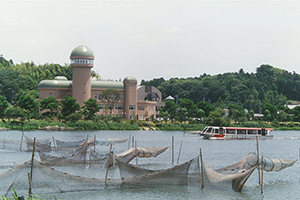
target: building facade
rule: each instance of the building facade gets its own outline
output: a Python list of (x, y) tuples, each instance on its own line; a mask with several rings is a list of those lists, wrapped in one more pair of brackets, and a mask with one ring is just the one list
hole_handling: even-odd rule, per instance
[(102, 92), (108, 89), (113, 89), (118, 90), (121, 94), (120, 100), (115, 104), (112, 110), (112, 115), (122, 117), (126, 119), (132, 119), (145, 120), (152, 116), (156, 118), (159, 114), (158, 108), (164, 106), (161, 92), (156, 88), (152, 86), (138, 86), (136, 78), (130, 76), (123, 79), (123, 81), (112, 81), (92, 79), (91, 74), (94, 63), (94, 55), (91, 49), (82, 45), (77, 47), (72, 51), (70, 56), (73, 73), (73, 80), (67, 80), (67, 77), (59, 76), (55, 77), (54, 80), (44, 80), (40, 82), (38, 87), (39, 91), (39, 100), (52, 96), (61, 101), (66, 96), (70, 96), (75, 98), (81, 107), (89, 98), (95, 98), (100, 106), (100, 112), (97, 114), (109, 114), (104, 102), (101, 101), (99, 97)]

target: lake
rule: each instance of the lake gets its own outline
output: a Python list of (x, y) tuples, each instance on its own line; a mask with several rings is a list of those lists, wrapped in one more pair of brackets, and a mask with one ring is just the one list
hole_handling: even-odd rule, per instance
[[(201, 148), (204, 160), (214, 169), (231, 165), (241, 160), (250, 152), (256, 152), (257, 146), (255, 139), (239, 140), (204, 140), (196, 135), (185, 134), (181, 131), (69, 131), (25, 131), (24, 135), (30, 138), (44, 139), (55, 138), (64, 141), (78, 141), (86, 138), (93, 139), (95, 135), (98, 138), (130, 138), (130, 142), (114, 145), (113, 149), (116, 154), (123, 152), (132, 146), (132, 137), (134, 137), (138, 147), (144, 148), (170, 146), (165, 152), (155, 158), (141, 158), (131, 161), (132, 164), (155, 169), (162, 168), (166, 168), (172, 166), (172, 136), (174, 136), (174, 165), (183, 163), (199, 155), (200, 149)], [(216, 188), (205, 188), (201, 189), (200, 185), (196, 184), (184, 186), (164, 185), (157, 186), (115, 185), (108, 183), (108, 187), (93, 191), (87, 191), (47, 194), (41, 194), (41, 198), (54, 199), (54, 196), (58, 199), (120, 199), (124, 200), (129, 199), (300, 199), (300, 171), (299, 164), (297, 161), (293, 166), (278, 172), (264, 172), (264, 191), (261, 195), (261, 188), (258, 182), (258, 173), (256, 169), (244, 186), (242, 192), (236, 192), (232, 190), (219, 190)], [(295, 159), (299, 159), (300, 135), (300, 131), (273, 131), (274, 138), (270, 139), (260, 139), (259, 143), (260, 155), (268, 158)], [(31, 159), (32, 152), (27, 152), (24, 143), (22, 146), (23, 151), (1, 150), (2, 145), (0, 142), (0, 172), (2, 173), (13, 167)], [(102, 168), (83, 166), (62, 166), (54, 168), (60, 171), (82, 176), (104, 179), (105, 177), (106, 169)], [(10, 131), (0, 131), (0, 141), (20, 140), (22, 135), (22, 131)], [(119, 169), (109, 169), (109, 178), (114, 179), (119, 178)], [(104, 153), (109, 153), (109, 146), (102, 146), (96, 145), (97, 152)], [(39, 160), (38, 153), (34, 157)], [(25, 184), (24, 188), (29, 187)]]

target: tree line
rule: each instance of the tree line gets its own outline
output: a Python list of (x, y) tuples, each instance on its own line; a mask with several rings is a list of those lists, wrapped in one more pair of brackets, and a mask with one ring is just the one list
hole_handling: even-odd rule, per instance
[[(273, 121), (273, 120), (284, 121), (299, 121), (300, 117), (300, 109), (297, 107), (292, 110), (288, 109), (285, 104), (298, 101), (300, 96), (300, 74), (293, 73), (267, 65), (262, 65), (256, 69), (256, 73), (245, 73), (242, 68), (237, 72), (221, 74), (213, 76), (205, 74), (192, 78), (172, 78), (168, 81), (163, 78), (154, 79), (149, 81), (142, 80), (140, 84), (155, 86), (161, 91), (164, 99), (170, 95), (175, 97), (175, 101), (166, 101), (166, 106), (160, 110), (161, 118), (171, 120), (181, 121), (190, 120), (196, 122), (203, 122), (213, 124), (224, 124), (231, 120), (238, 123), (249, 119), (253, 119), (255, 113), (264, 113), (264, 120)], [(3, 105), (11, 104), (15, 109), (5, 113), (13, 114), (18, 112), (16, 108), (25, 110), (26, 119), (33, 117), (33, 113), (37, 114), (42, 104), (38, 100), (39, 95), (38, 88), (38, 84), (41, 80), (52, 79), (56, 76), (65, 76), (68, 80), (72, 80), (72, 69), (67, 63), (63, 66), (56, 64), (35, 65), (32, 61), (18, 64), (14, 64), (12, 60), (6, 60), (2, 55), (0, 58), (0, 108), (1, 116), (5, 116)], [(64, 114), (64, 110), (60, 110), (60, 114)], [(92, 75), (96, 75), (93, 71)], [(228, 118), (224, 118), (225, 114)]]

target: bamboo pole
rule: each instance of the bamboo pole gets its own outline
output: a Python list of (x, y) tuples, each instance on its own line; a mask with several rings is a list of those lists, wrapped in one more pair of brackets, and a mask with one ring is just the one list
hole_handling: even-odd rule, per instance
[(262, 164), (261, 169), (261, 194), (263, 194), (263, 175), (264, 171), (263, 173), (264, 169), (263, 170), (264, 166), (264, 158), (262, 155), (262, 159), (261, 166)]
[(108, 171), (110, 163), (111, 156), (112, 144), (110, 144), (109, 158), (108, 159), (106, 173), (105, 180), (105, 184), (107, 187), (107, 183)]
[(172, 165), (174, 165), (174, 136), (172, 136)]
[(135, 149), (136, 161), (136, 165), (138, 165), (138, 157), (137, 159), (138, 155), (137, 146), (137, 141), (135, 141)]
[(257, 137), (256, 135), (257, 149), (257, 156), (258, 170), (259, 184), (261, 184), (260, 167), (261, 167), (260, 164), (259, 148), (259, 146), (258, 135)]
[(202, 154), (202, 150), (200, 147), (200, 157), (201, 171), (201, 188), (204, 188), (204, 174), (203, 163)]
[(113, 147), (112, 157), (113, 161), (113, 169), (115, 169), (115, 158), (114, 151), (115, 151)]
[(97, 143), (96, 139), (96, 135), (94, 135), (94, 151), (96, 151), (96, 143)]
[(24, 134), (24, 128), (22, 131), (21, 141), (20, 146), (20, 151), (22, 151), (22, 145)]
[(128, 150), (130, 147), (131, 135), (130, 133), (128, 141)]
[(52, 137), (53, 142), (54, 150), (57, 151), (57, 149), (54, 137)]
[(31, 162), (31, 169), (29, 175), (28, 173), (29, 183), (29, 197), (33, 196), (32, 195), (32, 181), (33, 165), (34, 159), (35, 145), (36, 139), (34, 136), (33, 145), (32, 155)]
[(92, 162), (91, 155), (92, 151), (91, 153), (92, 149), (93, 148), (89, 147), (89, 166), (90, 168), (92, 164), (90, 163)]
[(178, 155), (177, 164), (178, 165), (181, 153), (182, 145), (183, 141), (181, 141), (180, 147)]

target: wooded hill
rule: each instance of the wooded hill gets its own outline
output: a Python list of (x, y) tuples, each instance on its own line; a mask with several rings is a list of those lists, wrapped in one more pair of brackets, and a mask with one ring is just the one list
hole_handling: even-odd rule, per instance
[[(157, 87), (162, 93), (164, 98), (170, 95), (175, 98), (184, 99), (190, 99), (195, 103), (202, 101), (208, 102), (216, 106), (225, 108), (229, 105), (235, 103), (242, 104), (243, 107), (258, 112), (260, 107), (263, 103), (270, 103), (276, 106), (285, 104), (289, 101), (296, 101), (300, 100), (300, 74), (293, 73), (267, 65), (262, 65), (256, 69), (256, 73), (245, 73), (242, 68), (238, 72), (226, 73), (213, 76), (204, 73), (198, 77), (190, 78), (172, 78), (168, 81), (163, 78), (154, 79), (149, 81), (142, 80), (141, 85), (151, 85)], [(56, 76), (65, 76), (68, 80), (72, 80), (72, 70), (69, 65), (50, 64), (36, 65), (32, 62), (14, 64), (12, 60), (7, 60), (1, 56), (0, 59), (0, 95), (4, 95), (10, 103), (12, 99), (16, 101), (20, 95), (30, 94), (38, 98), (38, 84), (41, 80), (52, 79)]]
[(169, 94), (175, 98), (178, 96), (179, 99), (190, 99), (195, 103), (201, 101), (209, 102), (218, 107), (225, 108), (231, 104), (242, 104), (243, 107), (258, 112), (263, 103), (269, 103), (278, 106), (300, 100), (300, 75), (295, 73), (296, 72), (291, 73), (285, 70), (275, 68), (269, 65), (262, 65), (256, 69), (256, 73), (245, 73), (242, 68), (238, 72), (226, 73), (213, 76), (205, 74), (198, 77), (190, 78), (173, 78), (169, 80), (164, 80), (164, 78), (160, 78), (147, 81), (142, 80), (142, 85), (151, 85), (157, 87), (162, 93), (165, 99)]

